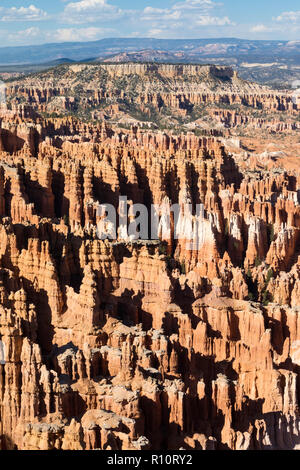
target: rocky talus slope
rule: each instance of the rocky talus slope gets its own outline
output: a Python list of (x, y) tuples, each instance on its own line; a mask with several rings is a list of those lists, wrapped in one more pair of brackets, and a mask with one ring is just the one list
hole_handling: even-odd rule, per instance
[[(0, 366), (0, 449), (293, 449), (300, 445), (300, 204), (300, 173), (276, 169), (247, 170), (240, 168), (218, 139), (185, 134), (150, 133), (135, 128), (122, 132), (102, 124), (83, 123), (74, 118), (44, 119), (35, 113), (39, 110), (23, 105), (2, 114), (0, 138), (0, 339), (3, 348)], [(116, 241), (100, 240), (95, 227), (100, 221), (98, 203), (109, 203), (117, 207), (119, 198), (126, 195), (130, 203), (156, 204), (161, 206), (160, 240), (129, 240), (121, 226)], [(166, 224), (167, 208), (173, 203), (203, 204), (204, 210), (200, 216), (183, 211), (176, 224), (181, 239), (174, 239)], [(200, 244), (191, 248), (185, 236), (191, 229)]]

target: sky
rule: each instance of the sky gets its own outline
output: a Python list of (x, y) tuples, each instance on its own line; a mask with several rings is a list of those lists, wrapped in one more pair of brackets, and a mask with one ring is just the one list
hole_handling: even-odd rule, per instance
[(300, 0), (225, 0), (221, 1), (207, 0), (77, 0), (0, 0), (0, 46), (12, 46), (77, 41), (90, 41), (110, 37), (142, 37), (165, 38), (198, 38), (235, 37), (249, 39), (257, 39), (300, 40)]

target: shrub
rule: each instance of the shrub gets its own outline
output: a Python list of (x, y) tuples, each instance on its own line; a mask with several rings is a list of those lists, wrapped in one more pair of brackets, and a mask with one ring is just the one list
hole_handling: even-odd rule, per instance
[(262, 260), (257, 256), (255, 259), (255, 267), (257, 267), (261, 265), (262, 264)]
[(181, 274), (186, 275), (186, 269), (185, 262), (182, 262), (181, 265)]

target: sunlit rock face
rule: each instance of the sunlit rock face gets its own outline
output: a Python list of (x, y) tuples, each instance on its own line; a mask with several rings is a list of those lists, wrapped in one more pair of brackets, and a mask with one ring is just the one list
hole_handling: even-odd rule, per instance
[[(300, 341), (300, 236), (299, 175), (294, 172), (245, 169), (218, 138), (171, 132), (148, 132), (136, 127), (126, 130), (71, 118), (43, 118), (31, 108), (22, 105), (2, 114), (0, 143), (0, 449), (82, 450), (105, 449), (293, 449), (300, 445), (299, 387)], [(151, 239), (150, 227), (141, 241), (130, 233), (124, 215), (132, 222), (135, 204), (143, 204), (150, 214), (152, 205), (158, 206), (157, 238)], [(113, 240), (100, 239), (107, 228), (104, 212), (99, 210), (99, 205), (111, 205), (121, 220)], [(106, 73), (113, 77), (133, 73), (131, 68), (106, 68)], [(173, 67), (164, 67), (161, 72), (169, 79), (183, 81)], [(206, 76), (223, 79), (228, 70), (207, 68)], [(37, 92), (29, 95), (44, 104), (52, 93), (45, 88), (43, 100)], [(249, 84), (249, 102), (258, 103), (257, 89)], [(134, 74), (147, 75), (149, 69), (135, 65)], [(200, 71), (189, 66), (184, 73), (197, 76)], [(230, 75), (232, 86), (238, 86), (238, 77)], [(128, 207), (119, 203), (120, 196), (127, 197)], [(170, 209), (173, 204), (179, 208), (178, 218)], [(271, 96), (267, 106), (276, 106)], [(107, 231), (114, 233), (112, 224)]]

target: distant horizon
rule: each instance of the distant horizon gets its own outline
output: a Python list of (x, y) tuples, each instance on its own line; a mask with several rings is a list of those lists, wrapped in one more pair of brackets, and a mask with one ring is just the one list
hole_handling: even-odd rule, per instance
[(253, 0), (249, 2), (238, 2), (234, 0), (87, 0), (22, 0), (2, 0), (0, 8), (0, 44), (4, 47), (31, 46), (51, 44), (95, 41), (108, 38), (146, 38), (177, 39), (236, 38), (240, 39), (285, 41), (300, 40), (300, 17), (299, 0), (285, 0), (284, 5), (281, 0)]
[[(236, 37), (231, 36), (208, 37), (186, 38), (175, 38), (143, 37), (142, 36), (136, 37), (129, 37), (108, 36), (96, 40), (66, 41), (61, 42), (57, 41), (53, 42), (46, 42), (38, 44), (15, 45), (11, 45), (5, 46), (1, 45), (0, 49), (4, 49), (27, 48), (32, 47), (36, 48), (44, 46), (53, 45), (83, 44), (96, 43), (109, 40), (131, 40), (133, 41), (138, 40), (161, 41), (182, 41), (180, 42), (188, 41), (192, 42), (195, 41), (199, 41), (203, 40), (207, 41), (222, 40), (235, 40), (249, 42), (264, 42), (268, 43), (273, 42), (279, 43), (282, 42), (300, 44), (300, 38), (295, 40), (283, 39), (256, 39)], [(123, 52), (129, 52), (128, 50)]]
[(0, 66), (5, 67), (16, 67), (32, 65), (55, 64), (70, 62), (117, 62), (124, 60), (115, 56), (125, 54), (124, 61), (129, 62), (183, 63), (212, 64), (238, 66), (248, 62), (253, 63), (278, 64), (300, 66), (300, 41), (293, 40), (271, 39), (267, 40), (226, 37), (183, 39), (146, 38), (141, 36), (136, 38), (124, 37), (109, 37), (91, 41), (67, 41), (63, 43), (56, 42), (19, 46), (0, 46)]

